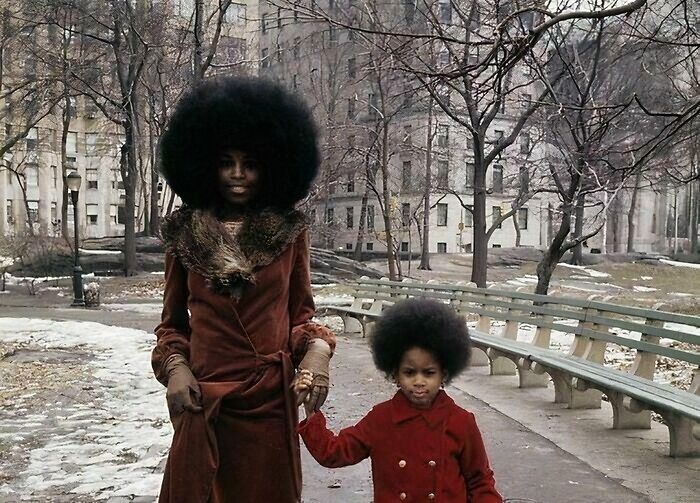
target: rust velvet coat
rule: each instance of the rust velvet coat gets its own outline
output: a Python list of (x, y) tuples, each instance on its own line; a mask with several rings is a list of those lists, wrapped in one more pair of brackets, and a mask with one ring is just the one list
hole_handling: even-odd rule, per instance
[(157, 378), (164, 384), (168, 382), (163, 367), (167, 358), (174, 353), (182, 353), (187, 359), (202, 391), (203, 413), (185, 412), (175, 431), (160, 495), (160, 502), (205, 503), (247, 503), (270, 502), (283, 503), (299, 501), (301, 488), (299, 444), (296, 432), (297, 409), (289, 388), (295, 367), (304, 355), (310, 338), (321, 337), (334, 346), (334, 335), (323, 327), (310, 322), (314, 309), (309, 272), (308, 232), (304, 231), (270, 263), (255, 271), (255, 283), (248, 285), (239, 300), (213, 291), (205, 278), (183, 266), (182, 261), (170, 251), (166, 254), (164, 305), (161, 322), (156, 329), (157, 343), (152, 355), (152, 363)]
[(323, 413), (316, 413), (300, 424), (299, 431), (310, 453), (321, 465), (332, 468), (356, 464), (367, 457), (371, 458), (374, 489), (374, 503), (400, 502), (501, 503), (503, 499), (497, 491), (480, 432), (472, 414), (458, 406), (444, 391), (440, 391), (430, 409), (414, 408), (400, 390), (392, 399), (376, 406), (356, 425), (342, 430), (337, 436), (327, 429)]

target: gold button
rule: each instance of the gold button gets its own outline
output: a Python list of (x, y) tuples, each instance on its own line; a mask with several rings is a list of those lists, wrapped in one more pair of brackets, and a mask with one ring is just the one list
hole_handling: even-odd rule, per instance
[(428, 464), (430, 467), (434, 467), (436, 466), (436, 462), (434, 460), (430, 460), (428, 463)]
[(406, 462), (405, 460), (400, 460), (398, 464), (400, 468), (401, 468), (405, 467), (407, 463)]
[(429, 493), (428, 495), (428, 499), (432, 500), (435, 499), (435, 495), (433, 493)]
[(402, 493), (404, 492), (400, 493), (399, 497), (401, 500), (405, 500), (407, 496), (406, 493)]

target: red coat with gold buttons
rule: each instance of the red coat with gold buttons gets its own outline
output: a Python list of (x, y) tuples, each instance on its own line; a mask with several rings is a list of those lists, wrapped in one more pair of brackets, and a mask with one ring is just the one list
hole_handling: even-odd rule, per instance
[(326, 427), (326, 420), (322, 413), (316, 413), (300, 424), (299, 431), (310, 453), (321, 465), (331, 468), (356, 464), (367, 457), (371, 458), (374, 489), (374, 503), (404, 502), (502, 503), (502, 498), (495, 487), (495, 481), (474, 415), (459, 406), (441, 389), (430, 409), (416, 409), (400, 391), (390, 400), (375, 406), (357, 425), (341, 430), (337, 436)]

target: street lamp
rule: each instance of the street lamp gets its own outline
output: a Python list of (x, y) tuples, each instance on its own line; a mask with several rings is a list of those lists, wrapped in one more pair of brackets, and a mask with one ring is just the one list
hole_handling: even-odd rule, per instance
[(79, 236), (78, 213), (78, 202), (79, 190), (81, 183), (81, 177), (77, 171), (71, 171), (66, 178), (66, 184), (71, 193), (71, 200), (73, 205), (74, 221), (74, 258), (73, 281), (74, 299), (71, 306), (85, 306), (83, 295), (82, 274), (82, 269), (79, 263)]

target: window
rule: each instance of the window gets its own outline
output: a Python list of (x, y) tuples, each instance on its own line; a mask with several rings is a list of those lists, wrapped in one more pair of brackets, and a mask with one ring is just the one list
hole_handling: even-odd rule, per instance
[(240, 27), (244, 27), (246, 22), (246, 5), (237, 3), (231, 3), (228, 8), (225, 14), (224, 22)]
[(53, 165), (49, 168), (51, 169), (52, 177), (52, 183), (54, 188), (58, 187), (57, 186), (57, 177), (58, 173), (57, 170), (57, 166)]
[(401, 222), (403, 227), (409, 227), (410, 225), (410, 203), (402, 203), (401, 212)]
[(409, 250), (409, 244), (407, 241), (403, 241), (402, 243), (401, 241), (401, 252), (408, 252)]
[(370, 242), (366, 243), (366, 250), (369, 251), (373, 251), (373, 242)]
[(528, 167), (524, 166), (520, 166), (519, 172), (520, 186), (523, 192), (529, 192), (529, 183), (530, 179)]
[(336, 183), (335, 181), (331, 181), (328, 185), (328, 193), (332, 195), (333, 194), (335, 194), (336, 190)]
[(346, 227), (351, 230), (354, 226), (354, 208), (352, 207), (347, 207), (346, 210)]
[(69, 117), (73, 118), (77, 117), (77, 98), (72, 96), (67, 99), (69, 100), (68, 115)]
[(298, 76), (299, 75), (295, 74), (293, 76), (293, 89), (295, 89), (295, 91), (298, 87)]
[(350, 175), (347, 175), (347, 180), (346, 191), (349, 193), (353, 193), (355, 190), (355, 186), (354, 177), (352, 174), (348, 174)]
[(439, 21), (442, 23), (451, 23), (452, 14), (451, 5), (451, 0), (439, 0)]
[(521, 104), (522, 108), (528, 108), (531, 104), (532, 98), (531, 94), (529, 94), (525, 93), (524, 95), (523, 93), (521, 100)]
[(437, 226), (447, 226), (448, 208), (448, 204), (444, 203), (437, 203)]
[(377, 95), (373, 93), (369, 93), (368, 98), (368, 113), (372, 116), (376, 114), (378, 101), (377, 100)]
[[(293, 50), (293, 54), (294, 58), (298, 58), (300, 55), (300, 50), (301, 38), (299, 37), (295, 37), (294, 39)], [(295, 13), (296, 15), (296, 10)]]
[(503, 139), (504, 135), (504, 131), (500, 130), (495, 130), (494, 133), (496, 143), (500, 142)]
[(13, 200), (9, 199), (6, 202), (6, 222), (9, 224), (13, 224), (14, 220)]
[(348, 147), (354, 147), (355, 145), (355, 141), (356, 137), (353, 133), (353, 135), (348, 135), (347, 139), (348, 141)]
[(27, 202), (28, 216), (28, 223), (31, 224), (38, 223), (39, 219), (39, 201), (33, 200)]
[(449, 139), (449, 125), (440, 124), (442, 125), (438, 125), (438, 147), (447, 147)]
[(437, 252), (442, 254), (447, 253), (447, 243), (443, 242), (438, 242), (437, 245)]
[(411, 182), (412, 170), (411, 161), (403, 161), (402, 172), (402, 183), (401, 185), (402, 189), (407, 190), (411, 188)]
[(98, 217), (98, 204), (86, 204), (86, 220), (87, 224), (92, 226), (97, 225)]
[(269, 49), (264, 47), (261, 51), (261, 64), (262, 68), (268, 68), (269, 66)]
[(52, 200), (50, 209), (51, 215), (51, 223), (52, 225), (56, 225), (59, 223), (57, 211), (57, 204), (54, 200), (53, 202)]
[(112, 168), (111, 171), (111, 183), (112, 189), (118, 189), (123, 188), (123, 184), (120, 181), (120, 172), (119, 168)]
[(439, 187), (446, 188), (449, 186), (449, 164), (447, 160), (438, 160), (437, 183)]
[(77, 153), (77, 132), (68, 132), (67, 138), (66, 141), (66, 151), (70, 153)]
[(353, 248), (353, 247), (352, 243), (346, 243), (345, 246), (346, 250), (352, 250)]
[(352, 97), (347, 99), (347, 117), (351, 119), (356, 117), (355, 101)]
[(15, 174), (13, 170), (12, 172), (12, 163), (8, 162), (7, 165), (7, 185), (9, 186), (13, 185), (14, 179), (16, 175)]
[(26, 147), (27, 151), (32, 151), (36, 150), (37, 146), (37, 128), (31, 128), (28, 132), (26, 138)]
[(39, 167), (35, 164), (28, 164), (25, 169), (25, 179), (27, 187), (35, 187), (39, 185)]
[(262, 13), (261, 24), (262, 33), (266, 33), (267, 28), (267, 24), (268, 20), (267, 19), (269, 14), (268, 13), (264, 13), (263, 15)]
[(116, 205), (110, 205), (110, 223), (115, 225), (118, 224), (118, 206)]
[(473, 205), (467, 205), (468, 210), (472, 210), (471, 211), (467, 211), (465, 210), (464, 226), (467, 227), (473, 227)]
[(338, 31), (334, 26), (330, 26), (328, 31), (329, 39), (329, 40), (332, 44), (337, 43), (338, 39)]
[(519, 228), (524, 230), (528, 228), (528, 209), (526, 208), (520, 208), (518, 211), (518, 224)]
[(402, 141), (403, 145), (411, 145), (412, 143), (412, 125), (404, 125), (404, 135)]
[(352, 57), (354, 58), (349, 58), (347, 61), (347, 69), (348, 77), (351, 78), (355, 78), (356, 76), (356, 58)]
[(86, 133), (85, 137), (86, 139), (86, 155), (96, 155), (97, 151), (97, 147), (98, 135), (97, 133)]
[(86, 168), (86, 175), (87, 189), (91, 189), (94, 190), (98, 189), (98, 168)]
[(282, 8), (280, 7), (278, 7), (277, 12), (277, 29), (282, 28)]
[(334, 208), (327, 208), (326, 213), (326, 224), (329, 225), (333, 225), (334, 223)]
[(530, 150), (530, 137), (529, 133), (521, 133), (520, 138), (520, 153), (524, 154), (528, 154)]
[[(502, 215), (500, 206), (493, 206), (492, 209), (492, 225), (493, 225), (500, 220)], [(501, 227), (501, 223), (497, 223), (499, 224), (495, 227), (498, 229), (502, 228)]]
[(372, 205), (368, 205), (367, 208), (367, 212), (366, 216), (367, 220), (367, 229), (372, 231), (375, 227), (375, 215), (374, 206)]
[(467, 161), (465, 164), (465, 188), (473, 188), (474, 184), (474, 163)]
[(492, 176), (492, 189), (494, 193), (503, 193), (503, 166), (499, 164), (495, 164), (493, 167)]

